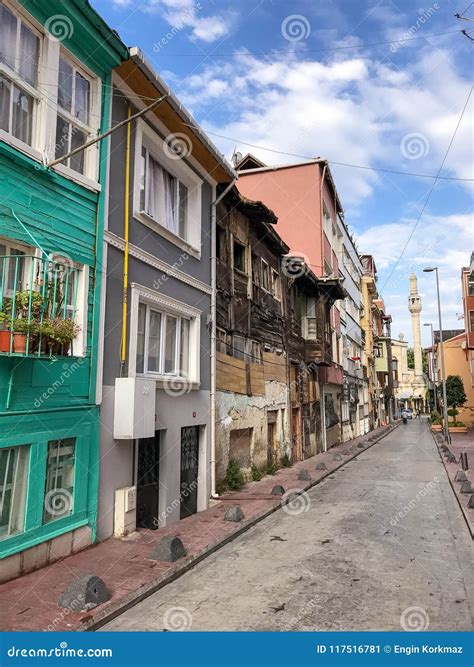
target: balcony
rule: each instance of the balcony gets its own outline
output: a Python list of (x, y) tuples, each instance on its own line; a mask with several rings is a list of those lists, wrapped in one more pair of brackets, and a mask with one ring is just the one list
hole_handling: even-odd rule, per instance
[(81, 329), (76, 323), (78, 287), (81, 270), (73, 265), (48, 258), (44, 259), (20, 252), (16, 254), (0, 256), (0, 356), (33, 357), (73, 356), (73, 342)]
[(325, 366), (329, 366), (333, 363), (332, 354), (332, 341), (331, 334), (328, 330), (321, 333), (323, 338), (319, 337), (316, 339), (305, 339), (305, 358), (307, 363), (314, 363)]

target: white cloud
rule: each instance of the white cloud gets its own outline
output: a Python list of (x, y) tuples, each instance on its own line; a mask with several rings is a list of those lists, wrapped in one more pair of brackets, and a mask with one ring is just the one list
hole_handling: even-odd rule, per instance
[[(250, 55), (238, 55), (233, 61), (209, 65), (198, 75), (211, 89), (216, 81), (227, 81), (227, 91), (235, 91), (219, 101), (220, 117), (228, 118), (227, 122), (205, 122), (205, 129), (237, 139), (227, 142), (216, 139), (224, 151), (231, 151), (239, 139), (249, 143), (303, 156), (322, 156), (334, 161), (435, 174), (438, 169), (455, 127), (469, 89), (469, 83), (460, 76), (451, 55), (438, 49), (436, 53), (422, 52), (403, 69), (367, 58), (344, 55), (327, 62), (299, 60), (293, 55), (260, 59)], [(335, 166), (334, 170), (343, 204), (347, 207), (356, 206), (373, 193), (374, 187), (382, 182), (389, 184), (388, 178), (369, 171), (357, 171)], [(471, 139), (468, 113), (472, 113), (474, 96), (450, 153), (444, 171), (462, 178), (472, 178)], [(202, 115), (212, 118), (215, 101), (212, 96), (203, 95), (203, 88), (194, 86), (194, 77), (180, 81), (180, 94), (197, 116)], [(414, 133), (421, 136), (427, 148), (418, 159), (411, 159), (402, 153), (401, 144), (404, 137)], [(238, 148), (243, 152), (252, 151), (267, 163), (275, 164), (297, 160), (241, 144)], [(403, 179), (392, 179), (393, 185), (402, 191), (405, 186)]]
[[(397, 335), (401, 330), (411, 340), (411, 321), (407, 307), (410, 273), (414, 272), (418, 278), (418, 288), (422, 298), (422, 322), (431, 322), (438, 329), (438, 317), (435, 278), (434, 273), (423, 273), (425, 266), (438, 266), (443, 320), (443, 328), (463, 328), (463, 321), (456, 318), (462, 311), (461, 282), (461, 267), (468, 264), (471, 250), (474, 246), (474, 220), (471, 214), (455, 214), (447, 216), (427, 215), (423, 217), (401, 261), (390, 277), (391, 270), (397, 260), (416, 219), (408, 219), (390, 224), (374, 225), (357, 235), (358, 247), (374, 254), (380, 277), (378, 287), (385, 299), (387, 310), (391, 313), (394, 323), (393, 335)], [(423, 328), (422, 333), (425, 345), (429, 344), (429, 328)]]
[[(168, 24), (174, 28), (187, 28), (191, 29), (190, 38), (194, 41), (201, 41), (207, 43), (211, 43), (226, 35), (235, 17), (235, 13), (227, 11), (208, 16), (202, 16), (203, 6), (200, 1), (190, 0), (144, 0), (140, 6), (141, 11), (150, 14), (160, 14)], [(132, 6), (132, 0), (113, 0), (114, 5), (119, 8)]]

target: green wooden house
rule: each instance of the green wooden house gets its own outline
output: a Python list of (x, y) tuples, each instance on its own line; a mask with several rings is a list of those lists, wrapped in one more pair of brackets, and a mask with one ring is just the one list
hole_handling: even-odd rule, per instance
[[(96, 396), (102, 272), (103, 233), (107, 196), (108, 138), (74, 154), (69, 154), (109, 128), (112, 69), (128, 57), (127, 48), (85, 0), (0, 0), (0, 582), (17, 576), (83, 548), (95, 540), (98, 486), (99, 443), (99, 409)], [(49, 167), (59, 157), (63, 161)]]

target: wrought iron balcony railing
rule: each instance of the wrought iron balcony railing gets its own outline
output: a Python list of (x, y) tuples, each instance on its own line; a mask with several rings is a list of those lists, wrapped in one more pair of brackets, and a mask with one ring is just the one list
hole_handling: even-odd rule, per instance
[(79, 332), (79, 328), (75, 321), (77, 310), (77, 303), (80, 268), (73, 265), (49, 257), (45, 259), (16, 250), (14, 254), (0, 256), (0, 354), (14, 356), (35, 356), (72, 355), (73, 342)]

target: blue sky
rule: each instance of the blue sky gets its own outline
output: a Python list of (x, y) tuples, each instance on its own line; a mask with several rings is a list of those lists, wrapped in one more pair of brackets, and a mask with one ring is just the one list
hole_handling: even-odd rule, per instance
[[(322, 156), (335, 161), (421, 174), (437, 174), (472, 86), (473, 45), (461, 32), (422, 39), (404, 39), (468, 28), (473, 25), (455, 18), (453, 13), (465, 11), (468, 1), (444, 0), (421, 2), (380, 0), (163, 0), (93, 0), (93, 5), (129, 46), (139, 46), (160, 74), (175, 91), (222, 152), (230, 158), (235, 147), (242, 153), (253, 152), (268, 164), (281, 164), (299, 159), (249, 147), (246, 143), (304, 156)], [(473, 185), (462, 181), (438, 181), (422, 217), (401, 259), (399, 258), (417, 220), (433, 181), (332, 165), (347, 222), (357, 238), (360, 252), (373, 254), (379, 270), (379, 286), (393, 320), (393, 335), (402, 331), (411, 340), (410, 322), (407, 307), (408, 275), (412, 270), (418, 275), (423, 304), (422, 321), (437, 322), (433, 274), (421, 273), (425, 264), (439, 265), (445, 328), (463, 328), (459, 269), (468, 263), (474, 244), (474, 229), (472, 217)], [(473, 179), (473, 92), (444, 165), (441, 175)], [(344, 48), (387, 41), (392, 44), (360, 48)], [(425, 344), (429, 344), (429, 328), (421, 328)], [(474, 18), (474, 2), (466, 14)]]

